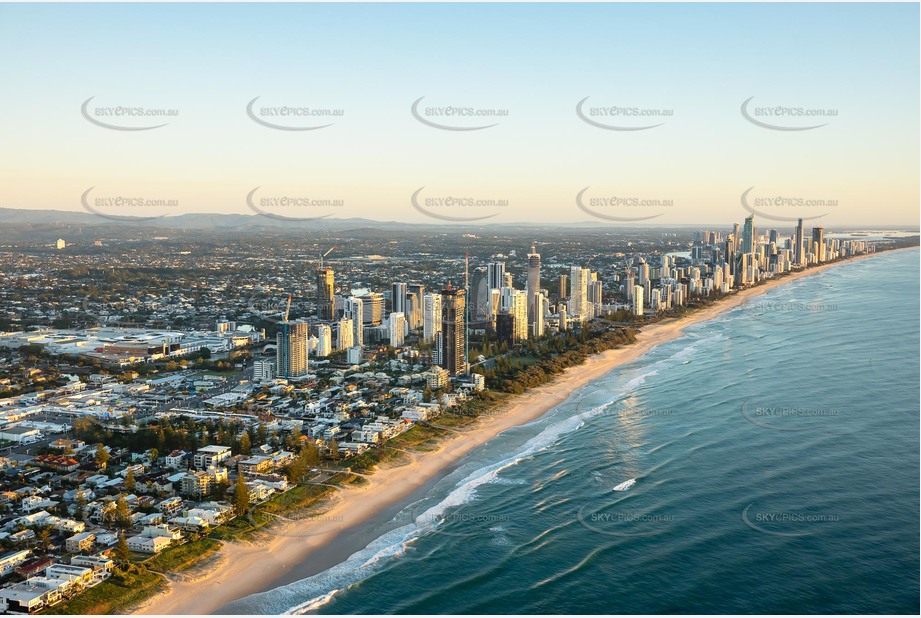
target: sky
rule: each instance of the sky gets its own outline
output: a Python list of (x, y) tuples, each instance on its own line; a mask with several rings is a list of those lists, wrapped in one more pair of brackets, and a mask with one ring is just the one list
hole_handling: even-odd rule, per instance
[[(919, 5), (907, 4), (170, 4), (0, 4), (0, 207), (82, 211), (112, 216), (160, 216), (190, 212), (259, 213), (276, 218), (358, 217), (411, 222), (591, 222), (605, 226), (648, 224), (732, 224), (754, 211), (759, 224), (785, 226), (797, 216), (825, 226), (917, 226), (919, 215)], [(175, 111), (168, 117), (128, 116), (115, 108)], [(331, 110), (335, 115), (304, 115), (311, 110)], [(461, 115), (482, 109), (490, 115)]]

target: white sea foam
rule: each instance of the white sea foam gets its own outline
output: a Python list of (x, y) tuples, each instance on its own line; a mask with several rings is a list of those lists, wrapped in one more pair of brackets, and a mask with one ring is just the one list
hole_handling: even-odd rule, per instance
[(506, 481), (498, 479), (500, 472), (552, 446), (567, 435), (579, 430), (587, 420), (603, 413), (609, 406), (643, 385), (648, 377), (658, 374), (659, 370), (694, 353), (698, 347), (725, 338), (720, 334), (697, 340), (674, 354), (653, 364), (649, 370), (628, 380), (612, 397), (588, 410), (551, 423), (523, 445), (513, 454), (500, 461), (481, 467), (467, 475), (439, 502), (418, 515), (411, 524), (401, 526), (382, 535), (338, 565), (318, 574), (273, 590), (253, 595), (230, 604), (227, 609), (250, 611), (259, 607), (259, 613), (303, 614), (317, 609), (329, 603), (337, 593), (357, 584), (384, 568), (393, 559), (402, 556), (410, 545), (418, 539), (439, 529), (446, 520), (446, 514), (450, 509), (460, 507), (476, 499), (478, 489), (487, 484)]

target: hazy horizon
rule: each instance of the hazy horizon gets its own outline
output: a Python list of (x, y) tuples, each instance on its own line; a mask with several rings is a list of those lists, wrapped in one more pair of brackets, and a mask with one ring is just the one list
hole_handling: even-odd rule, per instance
[(0, 207), (154, 216), (193, 212), (368, 219), (406, 222), (516, 222), (677, 225), (741, 221), (750, 211), (783, 227), (799, 216), (824, 227), (903, 226), (917, 221), (920, 202), (918, 4), (891, 4), (394, 4), (203, 4), (0, 5), (0, 51), (17, 61), (0, 70), (8, 94), (0, 100), (0, 134), (6, 146), (0, 168)]

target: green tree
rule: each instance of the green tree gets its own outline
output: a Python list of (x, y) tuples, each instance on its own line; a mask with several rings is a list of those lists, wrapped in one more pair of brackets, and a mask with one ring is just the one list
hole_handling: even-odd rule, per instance
[(334, 461), (339, 461), (339, 455), (338, 444), (335, 439), (331, 439), (328, 444), (328, 450), (330, 458)]
[(155, 465), (159, 456), (159, 452), (157, 448), (151, 448), (149, 452), (149, 458), (151, 462), (151, 463)]
[(134, 472), (132, 468), (129, 468), (126, 474), (125, 481), (125, 489), (130, 493), (134, 493), (136, 486), (136, 482)]
[(301, 442), (302, 435), (301, 431), (299, 427), (295, 426), (288, 438), (287, 443), (288, 448), (292, 450), (292, 451), (298, 448)]
[(132, 524), (131, 519), (130, 512), (128, 508), (127, 502), (123, 494), (120, 493), (116, 501), (115, 514), (115, 525), (122, 528), (126, 529), (130, 528)]
[(82, 488), (78, 488), (75, 497), (75, 502), (76, 506), (75, 515), (77, 519), (82, 519), (84, 515), (86, 506), (88, 501), (87, 501), (85, 493)]
[(242, 475), (238, 476), (234, 492), (234, 509), (237, 516), (243, 516), (248, 510), (250, 505), (249, 492)]
[(244, 432), (241, 437), (239, 442), (239, 446), (240, 454), (248, 456), (251, 454), (251, 440), (249, 434), (246, 432)]
[(299, 454), (286, 466), (285, 470), (288, 482), (294, 485), (301, 483), (307, 471), (307, 465), (303, 457)]
[(104, 469), (106, 466), (110, 458), (110, 456), (108, 452), (100, 442), (97, 447), (94, 459), (96, 464), (99, 469)]
[(49, 527), (44, 527), (37, 531), (37, 539), (39, 547), (45, 552), (51, 544), (51, 531)]
[(307, 442), (302, 448), (302, 453), (305, 458), (305, 461), (308, 467), (315, 467), (320, 463), (319, 451), (315, 443), (311, 442)]
[(123, 563), (127, 563), (130, 557), (130, 550), (127, 543), (126, 537), (124, 533), (120, 533), (113, 552), (113, 556), (117, 562)]

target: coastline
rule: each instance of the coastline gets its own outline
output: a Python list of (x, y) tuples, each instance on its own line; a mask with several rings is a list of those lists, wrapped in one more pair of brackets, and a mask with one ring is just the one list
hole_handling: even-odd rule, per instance
[[(365, 546), (367, 539), (357, 532), (390, 519), (389, 513), (412, 501), (460, 463), (466, 454), (507, 429), (533, 421), (569, 397), (573, 391), (621, 366), (639, 358), (658, 345), (681, 337), (685, 328), (711, 319), (777, 287), (839, 265), (873, 257), (889, 251), (859, 256), (803, 270), (736, 293), (693, 313), (677, 318), (669, 318), (642, 328), (633, 344), (591, 356), (581, 365), (569, 368), (545, 385), (526, 391), (458, 433), (446, 437), (435, 451), (411, 454), (409, 463), (379, 468), (361, 486), (341, 489), (325, 506), (330, 506), (317, 518), (278, 524), (269, 531), (270, 539), (259, 543), (226, 542), (214, 558), (193, 578), (170, 576), (168, 588), (152, 597), (131, 612), (139, 614), (209, 614), (242, 597), (272, 589), (288, 581), (301, 579), (292, 572), (306, 569), (315, 572), (337, 563)], [(304, 525), (311, 526), (311, 535), (304, 536)]]

